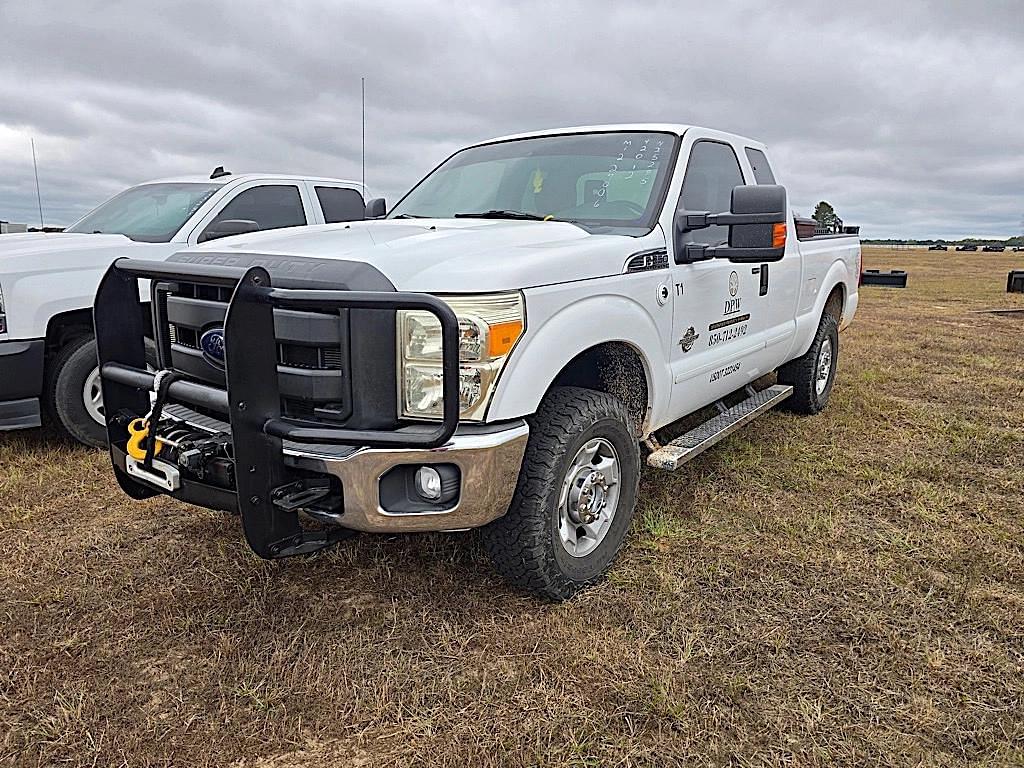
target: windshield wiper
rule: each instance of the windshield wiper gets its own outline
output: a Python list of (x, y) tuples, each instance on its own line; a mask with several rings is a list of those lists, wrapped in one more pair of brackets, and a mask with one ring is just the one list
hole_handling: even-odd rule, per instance
[(521, 211), (501, 209), (503, 210), (491, 210), (482, 212), (456, 213), (452, 216), (456, 218), (506, 219), (544, 221), (547, 217), (536, 214)]
[(390, 218), (397, 219), (416, 219), (429, 218), (425, 216), (411, 214), (407, 213), (403, 213)]

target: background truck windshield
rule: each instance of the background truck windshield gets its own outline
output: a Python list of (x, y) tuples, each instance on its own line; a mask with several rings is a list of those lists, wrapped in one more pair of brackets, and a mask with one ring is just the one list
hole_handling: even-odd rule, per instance
[(156, 183), (137, 186), (124, 191), (100, 206), (65, 231), (83, 233), (123, 234), (133, 240), (143, 242), (169, 242), (191, 216), (221, 185), (197, 183)]
[(492, 211), (513, 212), (596, 225), (651, 228), (662, 199), (677, 139), (672, 134), (653, 132), (633, 133), (615, 132), (566, 135), (513, 140), (474, 147), (458, 152), (426, 177), (392, 210), (389, 219), (403, 216), (441, 218)]

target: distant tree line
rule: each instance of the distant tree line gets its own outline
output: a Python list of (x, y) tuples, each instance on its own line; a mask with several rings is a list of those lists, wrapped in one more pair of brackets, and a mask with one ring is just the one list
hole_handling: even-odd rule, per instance
[[(951, 246), (968, 245), (983, 246), (987, 244), (1001, 244), (1007, 247), (1017, 247), (1024, 246), (1024, 233), (1004, 240), (979, 238), (966, 238), (957, 240), (935, 239), (862, 239), (861, 243), (876, 245), (916, 245), (929, 246), (938, 244)], [(819, 201), (815, 207), (812, 217), (820, 225), (830, 228), (836, 228), (841, 227), (842, 223), (833, 206), (828, 201)], [(1024, 232), (1024, 217), (1020, 227)]]
[(1000, 244), (1009, 247), (1024, 246), (1024, 235), (1019, 235), (1002, 240), (981, 238), (966, 238), (957, 240), (935, 239), (898, 239), (894, 238), (884, 239), (862, 239), (861, 243), (875, 245), (932, 245), (939, 244), (952, 246), (965, 245), (974, 245), (983, 246), (987, 244)]

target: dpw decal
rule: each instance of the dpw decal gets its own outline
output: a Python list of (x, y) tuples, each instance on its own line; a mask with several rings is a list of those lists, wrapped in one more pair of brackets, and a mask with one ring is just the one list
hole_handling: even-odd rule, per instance
[(738, 371), (742, 365), (739, 361), (726, 367), (713, 372), (709, 379), (709, 383), (713, 383)]
[(711, 323), (708, 328), (710, 334), (708, 338), (708, 346), (713, 347), (726, 342), (745, 336), (748, 328), (747, 323), (750, 319), (750, 313)]
[(691, 325), (680, 340), (679, 344), (683, 353), (689, 352), (693, 347), (700, 335), (696, 333), (695, 328)]
[(723, 329), (714, 331), (708, 338), (708, 346), (713, 347), (742, 337), (746, 335), (748, 327), (747, 323), (745, 322), (739, 325), (731, 325)]
[(737, 313), (741, 310), (741, 298), (737, 298), (733, 299), (725, 300), (723, 316), (726, 316)]
[(749, 313), (747, 314), (741, 315), (710, 324), (708, 328), (709, 331), (715, 331), (728, 326), (747, 322), (751, 317)]

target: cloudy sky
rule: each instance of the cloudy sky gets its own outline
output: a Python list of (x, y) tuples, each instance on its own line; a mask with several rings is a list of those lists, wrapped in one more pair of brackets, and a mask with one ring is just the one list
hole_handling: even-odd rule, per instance
[(650, 120), (705, 125), (752, 136), (768, 143), (798, 211), (809, 214), (816, 200), (828, 199), (848, 223), (861, 223), (864, 237), (1010, 236), (1024, 230), (1024, 28), (1022, 0), (847, 0), (837, 12), (827, 2), (718, 0), (709, 2), (556, 2), (366, 3), (247, 0), (243, 2), (0, 2), (0, 219), (38, 223), (29, 138), (35, 138), (46, 223), (66, 224), (127, 185), (158, 177), (206, 172), (221, 163), (233, 171), (296, 172), (355, 178), (360, 174), (360, 75), (367, 78), (367, 183), (392, 202), (430, 168), (464, 143), (507, 133), (558, 126)]

